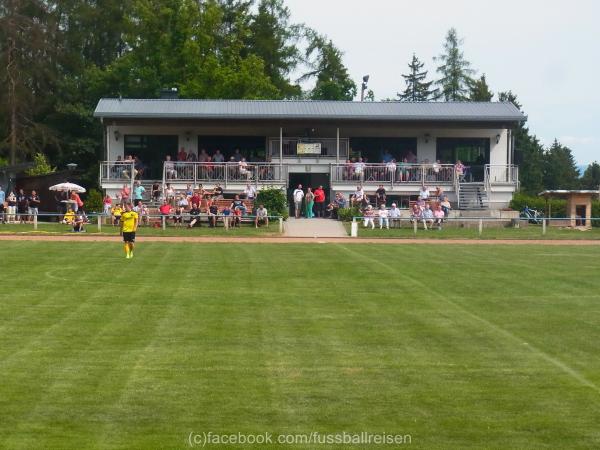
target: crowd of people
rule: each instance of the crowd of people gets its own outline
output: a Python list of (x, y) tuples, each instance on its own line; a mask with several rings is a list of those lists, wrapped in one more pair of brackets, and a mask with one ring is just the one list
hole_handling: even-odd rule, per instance
[[(160, 183), (156, 183), (151, 187), (150, 197), (153, 201), (161, 204), (155, 214), (159, 219), (178, 227), (186, 226), (190, 228), (201, 226), (203, 219), (207, 222), (209, 227), (216, 227), (219, 221), (225, 226), (239, 227), (244, 219), (251, 220), (257, 228), (262, 225), (269, 226), (269, 214), (263, 204), (257, 205), (253, 204), (257, 196), (256, 188), (252, 184), (247, 184), (243, 191), (231, 200), (225, 200), (222, 188), (218, 182), (212, 190), (204, 189), (201, 184), (194, 188), (190, 183), (184, 191), (178, 192), (168, 182), (163, 189)], [(145, 190), (139, 181), (136, 181), (132, 193), (129, 185), (125, 184), (115, 200), (107, 194), (104, 199), (104, 214), (111, 217), (111, 221), (114, 226), (118, 226), (126, 204), (131, 203), (135, 206), (131, 209), (138, 214), (140, 225), (150, 225), (151, 213), (150, 209), (143, 201)]]
[(34, 221), (34, 217), (39, 215), (40, 197), (34, 189), (27, 195), (23, 189), (18, 189), (16, 194), (11, 189), (7, 194), (0, 185), (0, 223), (30, 223)]

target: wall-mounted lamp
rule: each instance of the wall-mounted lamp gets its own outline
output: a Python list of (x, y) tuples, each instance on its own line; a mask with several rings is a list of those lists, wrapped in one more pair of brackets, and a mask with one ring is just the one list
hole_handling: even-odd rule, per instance
[(428, 133), (425, 133), (424, 135), (424, 139), (425, 143), (428, 143), (431, 137), (432, 136)]
[(497, 134), (495, 138), (496, 138), (496, 143), (497, 145), (500, 141), (500, 137), (501, 138), (500, 134)]
[(114, 133), (115, 140), (118, 141), (121, 136), (121, 132), (120, 134), (119, 130), (115, 130)]

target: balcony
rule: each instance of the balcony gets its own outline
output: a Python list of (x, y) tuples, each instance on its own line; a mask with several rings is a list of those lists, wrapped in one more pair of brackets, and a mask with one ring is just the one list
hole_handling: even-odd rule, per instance
[(338, 184), (360, 184), (365, 186), (382, 184), (391, 187), (404, 185), (411, 186), (409, 185), (419, 186), (422, 184), (449, 185), (453, 185), (455, 181), (454, 172), (454, 166), (450, 164), (370, 164), (349, 163), (345, 164), (331, 164), (331, 182)]

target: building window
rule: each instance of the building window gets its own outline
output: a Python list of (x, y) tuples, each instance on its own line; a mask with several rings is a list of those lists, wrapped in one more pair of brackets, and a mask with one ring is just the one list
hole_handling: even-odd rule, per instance
[(171, 155), (172, 159), (176, 159), (178, 148), (178, 135), (124, 135), (124, 152), (125, 156), (129, 155), (136, 156), (141, 160), (144, 166), (144, 179), (162, 179), (162, 165), (166, 155)]
[(466, 165), (481, 165), (488, 164), (490, 160), (490, 138), (437, 138), (436, 159), (444, 163), (454, 163), (459, 160)]

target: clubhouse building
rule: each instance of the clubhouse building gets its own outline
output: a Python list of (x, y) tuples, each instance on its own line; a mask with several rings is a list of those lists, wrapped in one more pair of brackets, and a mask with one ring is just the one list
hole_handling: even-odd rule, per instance
[[(514, 163), (514, 140), (511, 131), (527, 118), (511, 103), (435, 102), (418, 103), (388, 102), (287, 101), (153, 99), (100, 99), (94, 114), (103, 123), (105, 156), (100, 169), (100, 184), (113, 197), (126, 183), (133, 183), (132, 174), (147, 187), (153, 182), (170, 183), (175, 190), (184, 190), (189, 184), (211, 190), (218, 182), (227, 194), (240, 193), (249, 182), (257, 187), (278, 187), (292, 191), (299, 183), (305, 187), (322, 185), (331, 198), (337, 192), (352, 193), (360, 184), (368, 194), (384, 184), (389, 196), (405, 207), (416, 198), (422, 185), (442, 188), (454, 205), (461, 209), (497, 209), (505, 207), (518, 187), (518, 168)], [(465, 168), (458, 171), (456, 165), (460, 161)]]

